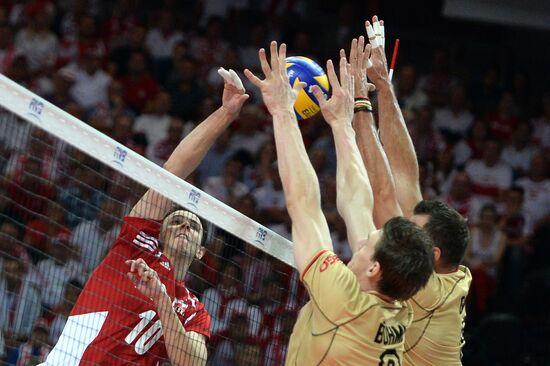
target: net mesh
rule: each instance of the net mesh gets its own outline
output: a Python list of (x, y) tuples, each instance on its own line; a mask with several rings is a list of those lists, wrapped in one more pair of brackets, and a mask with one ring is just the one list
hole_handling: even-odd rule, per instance
[[(30, 122), (3, 107), (0, 111), (1, 160), (0, 229), (0, 308), (8, 310), (0, 312), (0, 351), (8, 361), (26, 357), (29, 362), (44, 361), (49, 353), (53, 364), (78, 364), (78, 360), (103, 360), (108, 363), (153, 364), (158, 360), (170, 364), (163, 338), (171, 324), (161, 324), (156, 305), (142, 294), (126, 276), (129, 267), (125, 260), (141, 258), (157, 271), (171, 298), (174, 311), (187, 331), (205, 335), (207, 339), (208, 363), (214, 365), (278, 365), (284, 362), (286, 347), (298, 310), (306, 299), (296, 271), (288, 264), (269, 254), (279, 252), (266, 244), (266, 236), (285, 242), (269, 230), (250, 219), (235, 216), (234, 226), (255, 226), (254, 240), (238, 235), (239, 227), (229, 230), (204, 214), (205, 252), (201, 259), (193, 261), (184, 279), (185, 287), (175, 281), (174, 274), (183, 262), (168, 261), (161, 251), (167, 252), (166, 243), (159, 239), (160, 223), (154, 220), (125, 218), (148, 188), (138, 182), (139, 177), (123, 173), (95, 155), (86, 153)], [(236, 209), (245, 213), (253, 211), (255, 203), (252, 195), (239, 199)], [(196, 187), (179, 204), (197, 204), (206, 195)], [(182, 354), (194, 354), (194, 344), (180, 339), (172, 347)], [(114, 160), (124, 161), (124, 155), (131, 152), (114, 149)], [(222, 203), (208, 197), (209, 209), (221, 209)], [(190, 359), (191, 364), (203, 364), (198, 360)], [(97, 134), (98, 151), (102, 136)], [(147, 202), (154, 206), (159, 202)]]

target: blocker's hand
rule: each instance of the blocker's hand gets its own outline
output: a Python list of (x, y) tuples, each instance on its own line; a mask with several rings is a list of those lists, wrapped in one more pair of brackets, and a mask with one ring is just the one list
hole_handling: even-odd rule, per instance
[(291, 88), (288, 76), (286, 72), (286, 44), (282, 43), (278, 49), (277, 42), (272, 41), (270, 45), (270, 63), (268, 63), (266, 53), (264, 48), (259, 50), (259, 58), (261, 66), (265, 79), (261, 80), (248, 69), (244, 71), (246, 77), (256, 86), (261, 90), (264, 103), (272, 116), (280, 112), (284, 112), (293, 111), (294, 104), (299, 92), (305, 87), (306, 83), (302, 82), (295, 83)]
[(222, 67), (218, 69), (218, 73), (224, 80), (224, 89), (222, 99), (222, 107), (231, 115), (235, 117), (238, 115), (244, 102), (250, 97), (246, 92), (241, 80), (234, 70), (230, 69), (228, 71)]
[(130, 266), (130, 270), (127, 274), (127, 276), (134, 284), (137, 289), (144, 295), (148, 297), (156, 303), (162, 296), (166, 294), (166, 289), (160, 280), (157, 272), (149, 267), (143, 259), (140, 258), (136, 260), (128, 260), (124, 262)]
[[(375, 86), (367, 81), (367, 68), (369, 64), (369, 59), (371, 51), (371, 44), (365, 44), (365, 38), (361, 35), (358, 40), (353, 38), (350, 49), (349, 61), (351, 68), (351, 73), (354, 79), (354, 83), (355, 97), (368, 97), (368, 93), (375, 90)], [(341, 49), (340, 54), (341, 57), (345, 57), (345, 51)]]
[(339, 65), (340, 71), (340, 82), (336, 75), (332, 60), (327, 60), (327, 73), (332, 91), (332, 96), (327, 100), (324, 94), (318, 86), (314, 85), (312, 89), (313, 94), (319, 102), (320, 108), (324, 118), (333, 128), (342, 124), (351, 124), (353, 116), (354, 92), (354, 79), (351, 73), (351, 68), (346, 59), (345, 54), (341, 52), (341, 56)]
[(372, 46), (369, 66), (367, 70), (368, 79), (370, 79), (378, 89), (390, 83), (384, 46), (384, 36), (382, 33), (384, 22), (378, 20), (377, 16), (373, 16), (373, 25), (367, 20), (365, 24), (371, 47)]

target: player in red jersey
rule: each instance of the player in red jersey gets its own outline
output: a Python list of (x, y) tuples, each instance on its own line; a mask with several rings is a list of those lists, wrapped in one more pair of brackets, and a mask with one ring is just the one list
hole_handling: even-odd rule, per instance
[[(193, 259), (202, 257), (204, 250), (202, 244), (205, 228), (198, 216), (184, 209), (171, 209), (173, 203), (155, 191), (149, 189), (134, 207), (129, 216), (125, 217), (121, 233), (106, 257), (93, 273), (83, 290), (70, 315), (60, 338), (43, 365), (160, 365), (167, 357), (173, 365), (204, 365), (207, 359), (206, 340), (210, 335), (210, 318), (203, 305), (185, 286), (183, 281)], [(198, 165), (215, 139), (235, 119), (248, 96), (234, 72), (228, 72), (222, 69), (220, 73), (225, 81), (222, 106), (191, 132), (178, 146), (164, 165), (165, 169), (182, 178), (188, 176)]]

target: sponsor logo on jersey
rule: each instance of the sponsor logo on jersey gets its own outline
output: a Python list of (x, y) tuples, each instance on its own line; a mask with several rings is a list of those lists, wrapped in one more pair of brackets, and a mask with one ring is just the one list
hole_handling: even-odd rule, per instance
[(160, 265), (164, 267), (168, 270), (171, 270), (170, 263), (167, 261), (162, 261), (161, 260)]
[(329, 255), (324, 261), (320, 267), (319, 271), (322, 272), (324, 272), (329, 266), (333, 264), (341, 261), (338, 257), (337, 255)]
[(183, 300), (178, 299), (174, 299), (172, 305), (174, 309), (176, 312), (177, 313), (183, 316), (185, 314), (185, 310), (189, 307), (188, 306)]

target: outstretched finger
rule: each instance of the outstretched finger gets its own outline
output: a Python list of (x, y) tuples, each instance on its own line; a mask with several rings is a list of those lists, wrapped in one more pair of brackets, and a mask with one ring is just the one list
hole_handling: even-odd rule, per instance
[(249, 80), (249, 81), (257, 87), (260, 88), (262, 84), (262, 80), (261, 80), (256, 76), (248, 69), (246, 69), (244, 70), (244, 74)]
[(327, 73), (331, 87), (335, 89), (340, 87), (340, 84), (336, 75), (334, 67), (332, 60), (329, 59), (327, 62)]
[(282, 77), (287, 77), (286, 70), (286, 49), (287, 47), (285, 43), (282, 43), (279, 48), (278, 59), (278, 68), (279, 72), (284, 76)]
[[(357, 59), (356, 63), (357, 65), (356, 67), (360, 70), (358, 71), (364, 72), (366, 69), (366, 59), (369, 56), (365, 54), (365, 41), (364, 36), (360, 36), (357, 43)], [(352, 65), (353, 67), (353, 62)]]
[[(296, 93), (297, 94), (303, 89), (307, 86), (307, 83), (303, 82), (296, 82), (296, 80), (293, 86), (293, 89)], [(294, 79), (297, 80), (299, 79)]]
[(384, 21), (382, 20), (380, 20), (381, 39), (381, 43), (383, 48), (385, 48), (385, 28)]
[(375, 34), (374, 30), (369, 21), (365, 21), (365, 26), (369, 40), (369, 41), (373, 48), (377, 48), (379, 46)]
[(347, 60), (345, 57), (341, 57), (339, 61), (340, 85), (341, 83), (342, 88), (346, 90), (349, 88), (350, 83), (350, 79), (348, 65)]
[(318, 85), (313, 85), (311, 90), (314, 96), (317, 100), (319, 104), (319, 105), (322, 109), (323, 106), (326, 102), (327, 101), (326, 96), (322, 91)]
[(232, 83), (240, 90), (244, 92), (245, 90), (244, 86), (239, 76), (238, 75), (233, 69), (229, 69), (229, 72)]
[[(354, 72), (358, 71), (357, 66), (358, 68), (358, 61), (360, 53), (359, 54), (360, 48), (358, 51), (358, 43), (356, 38), (354, 38), (351, 43), (350, 51), (349, 60), (351, 66), (352, 72)], [(345, 51), (344, 54), (341, 53), (341, 57), (345, 57)]]
[(271, 67), (272, 70), (276, 75), (279, 71), (279, 65), (278, 54), (277, 43), (276, 41), (272, 41), (270, 45), (270, 49)]
[(270, 76), (271, 74), (271, 69), (267, 60), (266, 53), (264, 48), (261, 48), (259, 51), (259, 57), (261, 68), (266, 78)]

